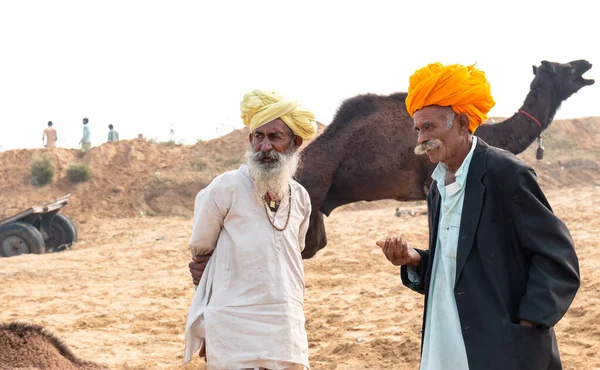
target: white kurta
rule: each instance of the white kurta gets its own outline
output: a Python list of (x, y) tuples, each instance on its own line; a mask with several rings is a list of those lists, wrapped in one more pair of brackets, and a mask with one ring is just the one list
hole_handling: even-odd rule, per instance
[[(457, 250), (467, 176), (470, 164), (477, 141), (477, 137), (473, 136), (472, 146), (468, 154), (456, 173), (456, 182), (445, 186), (446, 168), (443, 163), (439, 163), (431, 177), (437, 182), (441, 198), (438, 234), (429, 290), (421, 363), (420, 370), (437, 370), (442, 369), (465, 370), (469, 369), (466, 351), (462, 334), (454, 292), (456, 273), (456, 264)], [(413, 270), (409, 269), (410, 279), (414, 282), (418, 277)]]
[(268, 209), (268, 215), (277, 227), (284, 228), (290, 206), (291, 213), (288, 227), (282, 232), (275, 229), (270, 223), (265, 212), (265, 204), (258, 201), (253, 192), (253, 185), (246, 166), (242, 165), (240, 169), (220, 175), (196, 196), (193, 231), (190, 240), (191, 256), (204, 255), (213, 252), (195, 293), (187, 320), (184, 361), (188, 362), (206, 339), (207, 363), (210, 369), (230, 369), (264, 367), (271, 369), (281, 369), (298, 363), (308, 368), (308, 346), (303, 308), (304, 298), (304, 275), (301, 253), (304, 247), (311, 209), (310, 199), (306, 190), (298, 182), (292, 181), (292, 200), (290, 205), (286, 193), (275, 215)]

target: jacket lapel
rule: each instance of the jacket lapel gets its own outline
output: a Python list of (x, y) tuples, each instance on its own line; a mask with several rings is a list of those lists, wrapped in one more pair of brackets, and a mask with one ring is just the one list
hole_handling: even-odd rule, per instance
[[(430, 188), (428, 196), (428, 206), (429, 238), (430, 236), (429, 245), (429, 250), (430, 254), (429, 259), (430, 262), (434, 261), (438, 234), (440, 207), (441, 197), (436, 183), (434, 180)], [(424, 285), (426, 293), (429, 290), (429, 288), (433, 264), (431, 262), (426, 272), (425, 270), (425, 280)], [(427, 307), (428, 296), (427, 293), (425, 296), (425, 304)], [(423, 328), (425, 325), (425, 320), (426, 312), (423, 318)], [(422, 338), (423, 341), (424, 336)]]
[(459, 279), (463, 268), (473, 245), (484, 199), (485, 188), (481, 180), (486, 171), (486, 160), (488, 145), (479, 138), (469, 167), (466, 184), (464, 199), (457, 250), (456, 267), (456, 283)]
[(437, 238), (439, 225), (439, 221), (440, 205), (441, 197), (437, 187), (437, 183), (433, 182), (431, 189), (430, 187), (431, 207), (431, 213), (429, 221), (430, 233), (430, 240), (429, 242), (430, 250), (434, 251), (437, 242)]

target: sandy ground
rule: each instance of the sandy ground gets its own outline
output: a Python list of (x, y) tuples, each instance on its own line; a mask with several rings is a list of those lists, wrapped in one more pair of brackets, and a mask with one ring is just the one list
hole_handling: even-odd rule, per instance
[[(82, 358), (107, 364), (114, 369), (205, 369), (199, 358), (187, 365), (182, 364), (183, 341), (185, 321), (193, 289), (187, 268), (188, 256), (187, 242), (191, 225), (189, 217), (173, 217), (102, 218), (77, 223), (81, 241), (68, 251), (40, 256), (29, 255), (0, 259), (0, 321), (19, 320), (43, 325), (57, 334)], [(336, 210), (326, 221), (330, 244), (313, 259), (305, 262), (306, 278), (306, 310), (311, 362), (313, 369), (418, 369), (422, 297), (401, 286), (397, 269), (387, 262), (373, 241), (388, 235), (403, 234), (414, 246), (425, 247), (427, 228), (426, 215), (394, 217), (395, 206), (410, 210), (424, 210), (423, 204), (386, 202), (356, 204)], [(556, 328), (565, 369), (600, 369), (600, 258), (597, 220), (600, 207), (600, 187), (589, 187), (551, 190), (547, 195), (556, 212), (568, 225), (575, 241), (581, 265), (582, 286), (567, 315)]]

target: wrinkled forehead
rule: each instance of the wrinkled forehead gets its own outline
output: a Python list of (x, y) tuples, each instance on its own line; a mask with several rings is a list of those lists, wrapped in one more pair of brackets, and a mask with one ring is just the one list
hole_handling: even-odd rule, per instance
[(445, 124), (449, 113), (453, 108), (433, 105), (424, 107), (414, 113), (413, 117), (414, 127), (417, 128), (421, 128), (425, 123), (434, 124)]
[(291, 130), (284, 122), (280, 117), (276, 119), (271, 121), (255, 129), (254, 134), (259, 133), (266, 135), (271, 134), (281, 134), (283, 135), (287, 133), (291, 132)]

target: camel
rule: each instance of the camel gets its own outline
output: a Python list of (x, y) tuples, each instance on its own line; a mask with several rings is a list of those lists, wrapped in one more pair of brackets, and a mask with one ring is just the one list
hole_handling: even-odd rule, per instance
[[(342, 102), (332, 122), (324, 132), (303, 150), (303, 163), (295, 177), (309, 192), (312, 204), (312, 211), (303, 258), (311, 258), (328, 243), (322, 215), (329, 216), (333, 209), (352, 202), (391, 199), (402, 201), (425, 200), (431, 181), (431, 175), (436, 165), (431, 163), (427, 156), (416, 156), (413, 151), (416, 143), (416, 134), (413, 130), (413, 120), (407, 113), (405, 103), (406, 93), (396, 93), (386, 96), (371, 94), (359, 95)], [(587, 60), (577, 60), (564, 64), (542, 61), (540, 67), (533, 66), (534, 79), (522, 106), (513, 116), (500, 123), (482, 125), (474, 133), (490, 145), (502, 148), (516, 154), (523, 152), (551, 123), (562, 102), (585, 86), (592, 85), (594, 80), (583, 78), (583, 74), (593, 67)]]
[(108, 370), (108, 367), (91, 362), (82, 360), (76, 357), (66, 345), (58, 338), (40, 326), (16, 322), (0, 324), (0, 369), (36, 369), (59, 370)]

